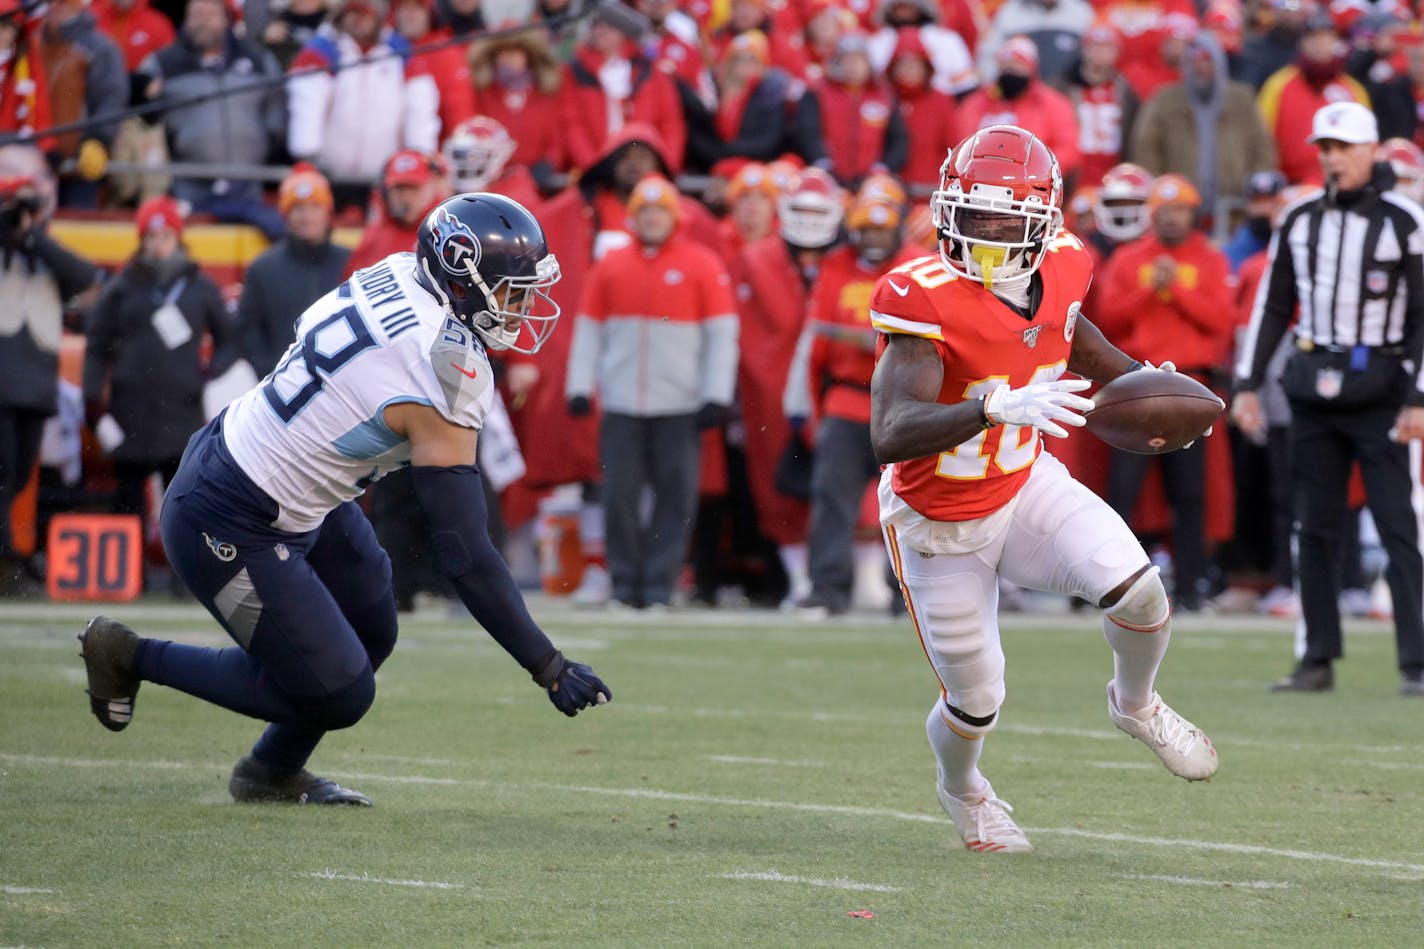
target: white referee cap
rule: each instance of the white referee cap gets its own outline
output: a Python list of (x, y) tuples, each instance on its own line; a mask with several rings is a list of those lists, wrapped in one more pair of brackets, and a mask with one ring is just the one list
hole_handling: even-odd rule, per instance
[(1312, 132), (1307, 141), (1312, 144), (1322, 140), (1332, 140), (1352, 144), (1373, 144), (1379, 141), (1377, 121), (1373, 113), (1368, 107), (1354, 101), (1328, 103), (1314, 114)]

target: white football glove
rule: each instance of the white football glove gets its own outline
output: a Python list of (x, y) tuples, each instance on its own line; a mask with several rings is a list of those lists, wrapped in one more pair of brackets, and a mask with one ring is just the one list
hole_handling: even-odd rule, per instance
[(1033, 383), (1016, 390), (1003, 383), (987, 396), (984, 403), (984, 412), (991, 423), (1031, 426), (1048, 435), (1063, 438), (1069, 434), (1059, 423), (1081, 428), (1086, 422), (1083, 414), (1095, 407), (1092, 400), (1072, 394), (1087, 389), (1093, 384), (1087, 379), (1059, 379), (1054, 381)]

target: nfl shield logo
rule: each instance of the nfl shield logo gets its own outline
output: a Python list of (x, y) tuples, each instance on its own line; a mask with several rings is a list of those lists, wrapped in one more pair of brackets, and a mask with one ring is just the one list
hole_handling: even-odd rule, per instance
[(1030, 348), (1035, 348), (1042, 326), (1033, 326), (1023, 331), (1023, 342)]
[(1388, 274), (1383, 271), (1374, 270), (1368, 272), (1366, 276), (1366, 286), (1369, 292), (1373, 294), (1380, 294), (1384, 293), (1388, 286)]
[(1343, 371), (1335, 369), (1321, 369), (1316, 372), (1315, 388), (1318, 395), (1323, 399), (1330, 400), (1339, 396), (1342, 390)]

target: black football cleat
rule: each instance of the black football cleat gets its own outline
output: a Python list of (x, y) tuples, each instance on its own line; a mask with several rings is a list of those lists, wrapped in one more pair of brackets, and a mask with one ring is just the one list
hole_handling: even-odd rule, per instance
[(1329, 662), (1320, 663), (1301, 660), (1289, 674), (1278, 680), (1271, 687), (1271, 692), (1289, 692), (1323, 693), (1332, 691), (1334, 687), (1334, 679), (1333, 668)]
[(87, 674), (91, 711), (104, 727), (117, 732), (127, 727), (133, 716), (136, 697), (141, 681), (134, 669), (134, 658), (141, 638), (125, 625), (104, 616), (96, 616), (78, 636)]
[(370, 807), (373, 803), (361, 793), (341, 786), (331, 779), (316, 776), (304, 769), (292, 774), (279, 774), (249, 755), (241, 757), (234, 767), (229, 784), (229, 791), (235, 801), (241, 803), (333, 804)]

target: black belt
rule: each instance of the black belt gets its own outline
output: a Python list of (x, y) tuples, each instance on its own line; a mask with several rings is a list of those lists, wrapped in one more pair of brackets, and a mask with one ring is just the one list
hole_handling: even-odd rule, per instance
[[(1343, 345), (1318, 343), (1304, 337), (1296, 337), (1296, 348), (1303, 352), (1310, 352), (1317, 351), (1341, 354), (1353, 353), (1359, 347)], [(1363, 346), (1372, 353), (1393, 356), (1407, 356), (1407, 348), (1402, 344)]]

